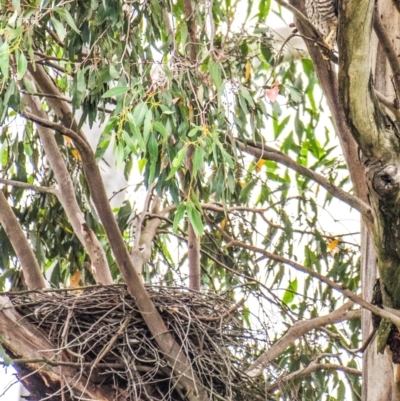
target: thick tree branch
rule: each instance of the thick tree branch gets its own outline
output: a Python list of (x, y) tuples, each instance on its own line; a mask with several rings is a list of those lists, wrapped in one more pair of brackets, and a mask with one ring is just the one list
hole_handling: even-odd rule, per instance
[(53, 194), (53, 195), (58, 196), (58, 190), (54, 188), (50, 187), (48, 187), (38, 186), (18, 181), (0, 178), (0, 183), (16, 187), (33, 190), (37, 192)]
[(46, 284), (43, 278), (42, 273), (29, 243), (13, 211), (9, 205), (5, 196), (2, 190), (0, 190), (0, 223), (7, 235), (21, 264), (24, 279), (29, 289), (40, 289), (45, 288)]
[[(91, 261), (91, 271), (97, 283), (106, 285), (114, 283), (112, 278), (105, 253), (100, 243), (94, 233), (86, 223), (84, 215), (79, 206), (72, 181), (57, 143), (51, 130), (39, 124), (37, 129), (49, 163), (52, 169), (59, 187), (58, 198), (64, 209), (70, 221), (72, 227), (78, 238), (88, 253)], [(43, 119), (46, 119), (46, 114), (41, 108), (38, 98), (28, 95), (24, 95), (25, 104), (33, 114)]]
[(151, 209), (151, 213), (152, 217), (148, 220), (146, 226), (142, 227), (146, 216), (149, 215), (148, 210), (150, 206), (150, 202), (154, 185), (149, 188), (146, 198), (142, 213), (136, 224), (135, 241), (131, 256), (135, 269), (141, 275), (143, 270), (143, 265), (149, 261), (151, 256), (152, 242), (157, 233), (157, 229), (162, 219), (156, 217), (159, 212), (160, 200), (158, 196), (155, 196)]
[(352, 319), (357, 311), (349, 312), (349, 311), (353, 306), (355, 302), (349, 301), (336, 310), (326, 315), (322, 316), (306, 321), (299, 321), (289, 328), (286, 334), (270, 347), (271, 348), (264, 353), (252, 363), (246, 372), (251, 378), (262, 374), (262, 370), (272, 361), (287, 349), (297, 339), (303, 336), (309, 332), (322, 326), (329, 325)]
[(330, 194), (346, 203), (360, 212), (363, 216), (366, 219), (371, 223), (373, 222), (372, 209), (358, 197), (353, 196), (340, 188), (333, 185), (329, 180), (317, 173), (297, 163), (292, 159), (283, 153), (265, 145), (249, 141), (245, 144), (235, 137), (235, 140), (240, 149), (258, 158), (275, 161), (284, 165), (304, 176), (309, 178), (324, 187)]
[(85, 139), (74, 131), (62, 125), (38, 117), (29, 113), (25, 113), (28, 118), (46, 127), (51, 128), (72, 139), (80, 154), (85, 174), (93, 202), (103, 225), (118, 266), (123, 276), (129, 291), (136, 301), (138, 308), (155, 340), (177, 375), (177, 385), (182, 387), (190, 401), (208, 400), (208, 396), (200, 383), (180, 345), (176, 343), (149, 296), (138, 273), (135, 268), (125, 245), (117, 223), (112, 212), (98, 167), (93, 152)]

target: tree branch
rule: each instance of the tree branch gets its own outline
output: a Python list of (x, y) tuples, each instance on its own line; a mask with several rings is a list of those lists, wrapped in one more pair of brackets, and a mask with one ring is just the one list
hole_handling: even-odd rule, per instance
[(249, 367), (246, 372), (251, 378), (262, 374), (262, 370), (273, 360), (286, 350), (297, 339), (303, 336), (312, 330), (330, 324), (338, 323), (343, 321), (352, 319), (357, 311), (348, 312), (353, 306), (355, 302), (349, 301), (336, 310), (326, 315), (305, 321), (299, 321), (289, 328), (286, 334), (282, 337), (268, 350), (255, 360)]
[(36, 258), (26, 237), (21, 227), (2, 190), (0, 190), (0, 223), (7, 235), (21, 264), (24, 279), (29, 289), (33, 289), (33, 290), (45, 288), (46, 285)]
[(136, 270), (140, 274), (142, 274), (144, 264), (148, 262), (151, 256), (152, 242), (157, 234), (157, 229), (161, 221), (161, 218), (156, 217), (159, 212), (160, 200), (158, 196), (155, 196), (151, 209), (152, 217), (147, 222), (146, 226), (142, 227), (146, 216), (150, 214), (147, 211), (150, 206), (149, 204), (151, 199), (153, 189), (156, 186), (152, 184), (148, 191), (142, 213), (136, 225), (135, 240), (134, 247), (131, 254), (131, 257)]
[(266, 388), (266, 393), (271, 393), (275, 391), (283, 385), (287, 383), (292, 380), (307, 376), (310, 374), (319, 370), (335, 370), (344, 372), (344, 373), (358, 376), (362, 376), (362, 372), (357, 369), (337, 364), (325, 363), (317, 363), (313, 360), (307, 367), (303, 368), (284, 376), (280, 378), (272, 385)]
[(0, 183), (16, 187), (33, 190), (37, 192), (46, 193), (52, 194), (58, 196), (58, 191), (57, 189), (52, 187), (48, 187), (38, 186), (18, 181), (0, 178)]
[[(78, 238), (88, 253), (91, 261), (91, 271), (97, 283), (106, 285), (114, 283), (113, 281), (105, 253), (100, 243), (95, 235), (86, 222), (85, 217), (77, 201), (74, 186), (57, 143), (51, 130), (39, 124), (37, 128), (40, 138), (48, 160), (60, 189), (57, 196), (65, 211)], [(26, 105), (25, 109), (29, 109), (36, 116), (46, 121), (47, 115), (41, 108), (38, 98), (30, 95), (24, 95), (24, 100)]]
[(319, 174), (297, 163), (292, 159), (283, 153), (265, 145), (249, 141), (245, 144), (235, 137), (235, 140), (239, 146), (240, 149), (252, 155), (263, 159), (275, 161), (284, 165), (302, 175), (311, 179), (319, 184), (327, 190), (330, 194), (346, 203), (357, 210), (371, 223), (373, 222), (372, 209), (358, 197), (353, 196), (340, 188), (335, 186), (328, 180)]
[(400, 328), (400, 317), (397, 316), (366, 301), (360, 296), (355, 294), (346, 287), (337, 283), (321, 274), (309, 268), (276, 254), (268, 252), (263, 249), (259, 248), (237, 240), (233, 238), (217, 225), (214, 226), (228, 242), (229, 246), (237, 246), (260, 254), (267, 258), (292, 267), (296, 270), (309, 275), (325, 284), (348, 298), (355, 303), (375, 314), (384, 318), (386, 318), (399, 328)]

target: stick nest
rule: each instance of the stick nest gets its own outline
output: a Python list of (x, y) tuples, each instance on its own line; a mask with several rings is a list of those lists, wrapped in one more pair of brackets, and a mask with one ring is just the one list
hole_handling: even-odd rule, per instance
[[(186, 400), (185, 394), (174, 386), (174, 373), (160, 351), (125, 286), (117, 285), (105, 287), (92, 287), (81, 291), (69, 290), (58, 292), (30, 292), (23, 294), (8, 294), (12, 302), (20, 313), (33, 324), (41, 328), (58, 349), (68, 353), (71, 361), (82, 363), (80, 373), (93, 382), (114, 388), (126, 400)], [(148, 292), (170, 331), (191, 361), (193, 368), (212, 400), (265, 400), (265, 382), (261, 379), (250, 379), (244, 372), (247, 367), (266, 346), (266, 334), (246, 328), (243, 319), (244, 313), (230, 301), (211, 293), (200, 293), (181, 288), (161, 287), (147, 287)]]

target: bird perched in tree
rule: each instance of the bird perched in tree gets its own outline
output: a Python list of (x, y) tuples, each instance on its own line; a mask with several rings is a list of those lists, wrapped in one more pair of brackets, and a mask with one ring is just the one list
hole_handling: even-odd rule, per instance
[(329, 47), (333, 47), (336, 40), (336, 36), (338, 21), (338, 0), (306, 0), (305, 2), (307, 15), (310, 21), (319, 32), (320, 32), (324, 39), (324, 41)]

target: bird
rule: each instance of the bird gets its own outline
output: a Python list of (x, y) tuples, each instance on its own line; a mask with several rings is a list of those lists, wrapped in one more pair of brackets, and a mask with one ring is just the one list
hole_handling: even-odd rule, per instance
[(306, 0), (305, 4), (306, 8), (307, 15), (310, 21), (314, 26), (322, 35), (325, 43), (332, 49), (336, 41), (336, 36), (338, 21), (338, 0)]

